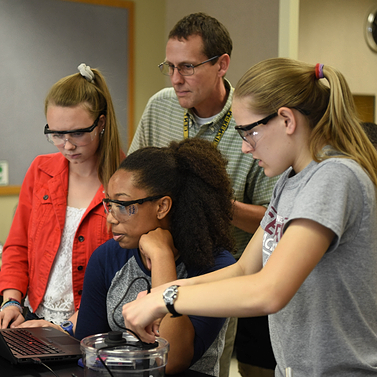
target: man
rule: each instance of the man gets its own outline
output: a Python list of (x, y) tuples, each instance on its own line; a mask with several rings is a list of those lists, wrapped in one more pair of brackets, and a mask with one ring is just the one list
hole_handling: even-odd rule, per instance
[[(196, 13), (185, 17), (176, 24), (169, 34), (166, 50), (166, 60), (158, 66), (162, 73), (169, 76), (173, 87), (163, 89), (150, 98), (137, 129), (128, 154), (144, 146), (166, 146), (170, 141), (190, 137), (199, 137), (212, 141), (228, 160), (227, 170), (232, 182), (235, 197), (233, 222), (237, 251), (236, 258), (240, 257), (249, 240), (259, 225), (270, 199), (276, 179), (270, 179), (265, 176), (263, 170), (251, 156), (241, 152), (242, 140), (235, 129), (235, 122), (231, 114), (231, 108), (233, 89), (229, 81), (224, 77), (229, 67), (232, 48), (232, 41), (226, 28), (214, 18), (202, 13)], [(221, 362), (220, 377), (228, 376), (230, 361), (233, 350), (236, 325), (236, 319), (230, 322), (227, 337), (227, 342)]]

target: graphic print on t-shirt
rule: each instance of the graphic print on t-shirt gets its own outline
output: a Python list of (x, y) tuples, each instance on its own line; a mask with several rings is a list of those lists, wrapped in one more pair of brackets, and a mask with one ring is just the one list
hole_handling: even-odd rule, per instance
[(267, 262), (271, 254), (280, 240), (283, 234), (283, 229), (287, 219), (279, 215), (278, 214), (276, 209), (272, 205), (268, 211), (267, 216), (270, 218), (264, 230), (263, 243), (263, 266)]

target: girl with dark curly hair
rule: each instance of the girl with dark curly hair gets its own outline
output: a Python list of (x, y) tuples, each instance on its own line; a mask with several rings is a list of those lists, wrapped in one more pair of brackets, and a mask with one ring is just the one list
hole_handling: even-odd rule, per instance
[[(220, 269), (236, 262), (229, 252), (234, 250), (230, 227), (232, 215), (232, 189), (226, 170), (226, 162), (219, 151), (208, 141), (192, 138), (179, 143), (173, 142), (166, 148), (148, 147), (137, 150), (125, 159), (111, 178), (106, 190), (106, 199), (103, 200), (108, 221), (111, 225), (113, 238), (98, 248), (89, 262), (85, 276), (83, 293), (75, 335), (78, 339), (91, 335), (125, 328), (122, 312), (122, 305), (136, 299), (137, 295), (148, 288), (147, 280), (154, 287), (181, 278), (188, 278)], [(181, 316), (177, 319), (168, 314), (161, 322), (160, 336), (168, 340), (170, 348), (166, 373), (171, 374), (190, 369), (214, 376), (218, 375), (218, 362), (222, 352), (227, 322), (224, 318), (216, 318), (196, 316)]]

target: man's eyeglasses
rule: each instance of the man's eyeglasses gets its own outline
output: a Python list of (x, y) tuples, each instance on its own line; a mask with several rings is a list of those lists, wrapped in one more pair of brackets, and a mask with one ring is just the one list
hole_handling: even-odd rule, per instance
[(179, 73), (183, 76), (190, 76), (194, 74), (194, 68), (195, 68), (206, 63), (211, 61), (219, 57), (219, 55), (217, 55), (196, 65), (190, 64), (181, 64), (178, 66), (174, 66), (174, 65), (167, 62), (163, 62), (158, 65), (159, 68), (163, 75), (172, 76), (174, 73), (174, 69), (177, 69)]
[(238, 132), (242, 139), (248, 143), (254, 148), (256, 147), (256, 143), (257, 141), (260, 137), (261, 136), (260, 131), (251, 131), (252, 129), (261, 124), (266, 124), (272, 119), (278, 115), (278, 113), (276, 112), (256, 122), (246, 125), (235, 126), (235, 128)]
[(161, 198), (166, 195), (156, 195), (158, 196), (153, 196), (141, 199), (130, 201), (124, 201), (114, 200), (107, 198), (103, 199), (102, 202), (105, 209), (105, 212), (108, 216), (111, 212), (112, 216), (118, 221), (121, 222), (128, 221), (129, 217), (138, 212), (138, 208), (135, 204), (143, 204), (144, 202), (153, 201)]
[(92, 131), (98, 126), (99, 119), (102, 114), (100, 114), (94, 122), (92, 126), (86, 128), (74, 130), (66, 131), (58, 131), (50, 130), (48, 124), (45, 125), (44, 132), (47, 138), (48, 142), (58, 147), (63, 147), (68, 140), (72, 144), (77, 147), (84, 146), (90, 143), (93, 141), (97, 133)]

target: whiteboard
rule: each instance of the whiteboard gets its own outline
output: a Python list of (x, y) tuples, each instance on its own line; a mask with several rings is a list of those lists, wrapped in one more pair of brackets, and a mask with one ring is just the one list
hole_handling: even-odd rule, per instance
[(128, 144), (127, 136), (130, 94), (127, 89), (129, 84), (129, 9), (88, 3), (54, 0), (0, 0), (0, 160), (7, 160), (9, 164), (9, 185), (20, 185), (31, 162), (38, 155), (57, 151), (57, 149), (46, 141), (43, 131), (46, 122), (44, 114), (44, 99), (51, 86), (62, 77), (78, 72), (77, 67), (81, 62), (101, 70), (108, 84), (114, 103), (124, 150)]

